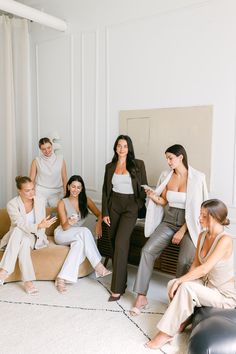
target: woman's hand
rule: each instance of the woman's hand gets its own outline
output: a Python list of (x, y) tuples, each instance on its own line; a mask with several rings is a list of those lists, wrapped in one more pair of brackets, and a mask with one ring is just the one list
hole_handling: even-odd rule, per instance
[(185, 232), (185, 231), (180, 229), (180, 230), (177, 231), (174, 235), (172, 239), (172, 244), (176, 244), (178, 245), (181, 241), (184, 236)]
[(42, 229), (46, 228), (45, 229), (50, 227), (50, 226), (56, 222), (57, 218), (58, 217), (52, 217), (51, 219), (49, 214), (48, 216), (41, 221), (38, 225), (38, 229)]
[(102, 237), (102, 228), (101, 221), (97, 221), (95, 227), (95, 234), (98, 239)]
[(68, 219), (67, 217), (67, 221), (70, 226), (72, 226), (76, 224), (78, 220), (78, 218), (69, 217)]
[(151, 199), (155, 202), (158, 202), (156, 201), (158, 197), (155, 192), (154, 190), (150, 189), (145, 189), (145, 190), (147, 197)]
[(103, 216), (103, 222), (106, 223), (110, 228), (110, 217), (109, 216), (105, 216), (104, 218)]
[(169, 298), (172, 300), (175, 295), (178, 288), (180, 284), (178, 279), (176, 279), (176, 280), (170, 289), (168, 293)]

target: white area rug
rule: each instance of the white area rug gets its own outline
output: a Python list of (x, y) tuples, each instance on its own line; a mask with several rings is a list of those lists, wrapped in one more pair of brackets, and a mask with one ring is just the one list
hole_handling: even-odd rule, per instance
[[(57, 293), (53, 282), (36, 282), (40, 293), (34, 296), (27, 295), (22, 289), (20, 283), (13, 283), (7, 284), (0, 288), (0, 354), (43, 354), (47, 353), (58, 354), (134, 354), (147, 353), (151, 351), (144, 348), (143, 344), (156, 333), (156, 323), (166, 308), (165, 304), (153, 301), (150, 304), (150, 308), (137, 317), (130, 317), (129, 311), (136, 295), (128, 292), (117, 302), (107, 303), (110, 277), (98, 281), (90, 277), (78, 279), (78, 284), (68, 286), (68, 292), (64, 295)], [(182, 354), (187, 353), (187, 346), (188, 332), (178, 336), (172, 343), (163, 347), (161, 351), (154, 351), (158, 353), (177, 353)]]

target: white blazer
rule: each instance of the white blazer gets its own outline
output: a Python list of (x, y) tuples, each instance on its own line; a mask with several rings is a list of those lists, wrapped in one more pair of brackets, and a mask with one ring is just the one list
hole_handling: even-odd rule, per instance
[[(202, 202), (208, 199), (208, 195), (206, 183), (204, 174), (200, 172), (189, 166), (188, 171), (187, 187), (186, 196), (186, 201), (185, 218), (189, 234), (196, 248), (197, 240), (201, 230), (199, 221), (200, 209)], [(148, 237), (154, 232), (157, 227), (161, 222), (163, 218), (164, 212), (164, 208), (156, 203), (149, 199), (148, 202), (146, 217), (145, 222), (145, 236)], [(170, 179), (173, 173), (174, 172), (169, 170), (162, 172), (157, 184), (155, 191), (158, 196), (160, 196)]]
[(47, 237), (45, 233), (45, 229), (38, 229), (37, 227), (40, 222), (45, 218), (46, 214), (45, 203), (44, 199), (42, 199), (36, 196), (34, 198), (35, 223), (36, 224), (31, 224), (27, 223), (26, 216), (25, 208), (21, 198), (18, 196), (9, 201), (7, 205), (7, 209), (11, 222), (10, 230), (5, 234), (1, 240), (0, 245), (0, 249), (7, 245), (11, 234), (15, 227), (17, 227), (27, 234), (34, 234), (36, 238), (35, 249), (43, 248), (47, 246), (49, 242), (48, 243)]

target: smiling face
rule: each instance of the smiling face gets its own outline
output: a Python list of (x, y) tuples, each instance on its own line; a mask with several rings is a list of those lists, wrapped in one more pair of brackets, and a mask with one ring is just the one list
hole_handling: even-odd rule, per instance
[(21, 189), (18, 189), (18, 192), (22, 200), (32, 200), (34, 198), (35, 194), (35, 190), (34, 183), (32, 182), (26, 182), (28, 183), (24, 183), (21, 185)]
[(167, 152), (166, 155), (167, 162), (170, 168), (173, 170), (180, 166), (180, 165), (184, 163), (182, 161), (183, 159), (183, 155), (176, 156), (175, 154)]
[(47, 157), (50, 157), (51, 156), (53, 152), (53, 148), (51, 143), (44, 143), (46, 144), (42, 144), (40, 147), (40, 149), (43, 155)]
[(127, 157), (128, 153), (128, 145), (126, 140), (122, 139), (118, 140), (118, 141), (116, 149), (116, 153), (118, 154), (118, 157)]
[(70, 192), (70, 196), (73, 196), (71, 197), (77, 198), (80, 193), (81, 192), (83, 187), (82, 186), (81, 182), (77, 181), (73, 181), (68, 187), (68, 188)]

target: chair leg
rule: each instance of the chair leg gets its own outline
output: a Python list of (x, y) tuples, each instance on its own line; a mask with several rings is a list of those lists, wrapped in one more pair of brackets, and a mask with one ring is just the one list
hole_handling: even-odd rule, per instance
[(107, 256), (106, 255), (104, 263), (104, 267), (106, 267), (108, 262), (110, 258), (111, 257)]

